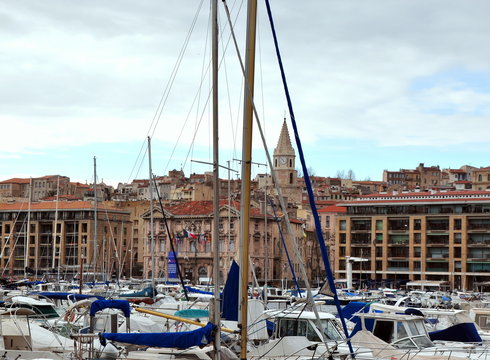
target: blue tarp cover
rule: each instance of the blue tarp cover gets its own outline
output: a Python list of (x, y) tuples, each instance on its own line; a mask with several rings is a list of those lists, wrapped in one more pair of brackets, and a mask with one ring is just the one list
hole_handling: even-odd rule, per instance
[[(351, 301), (346, 305), (342, 308), (342, 314), (345, 319), (349, 320), (355, 324), (355, 328), (351, 331), (350, 336), (351, 337), (356, 333), (362, 329), (361, 319), (357, 316), (354, 316), (355, 313), (360, 312), (367, 313), (370, 307), (369, 303), (361, 302), (355, 302)], [(372, 326), (374, 325), (374, 319), (365, 319), (365, 323), (367, 330), (372, 330)]]
[(222, 294), (221, 309), (221, 318), (232, 321), (238, 321), (238, 310), (239, 278), (239, 266), (234, 260), (231, 265), (225, 286)]
[(103, 346), (105, 345), (105, 340), (109, 340), (123, 343), (155, 347), (173, 348), (186, 349), (193, 346), (204, 346), (212, 342), (213, 332), (216, 327), (213, 323), (209, 323), (204, 327), (192, 331), (171, 333), (100, 333), (99, 337)]
[(90, 295), (84, 294), (80, 294), (65, 292), (35, 292), (31, 294), (35, 294), (38, 295), (53, 299), (65, 300), (69, 298), (74, 299), (77, 301), (85, 299), (93, 298), (97, 298), (98, 300), (102, 300), (105, 298), (102, 296)]
[(130, 313), (131, 311), (129, 302), (126, 300), (95, 300), (91, 305), (90, 312), (90, 316), (94, 316), (98, 311), (108, 308), (112, 308), (119, 309), (123, 312), (125, 317), (130, 317)]
[(446, 329), (441, 330), (432, 332), (429, 333), (430, 339), (433, 340), (454, 341), (459, 342), (480, 343), (483, 341), (478, 333), (478, 331), (473, 323), (461, 323), (452, 326)]
[(211, 292), (202, 290), (188, 286), (185, 286), (185, 288), (188, 292), (193, 293), (203, 294), (210, 295), (214, 295), (214, 292)]

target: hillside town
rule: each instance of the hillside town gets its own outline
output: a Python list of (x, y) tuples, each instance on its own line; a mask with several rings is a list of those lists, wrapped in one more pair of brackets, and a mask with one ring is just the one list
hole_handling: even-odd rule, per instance
[[(0, 230), (2, 251), (0, 258), (2, 276), (14, 279), (30, 276), (55, 276), (76, 277), (82, 264), (85, 272), (104, 273), (113, 278), (164, 278), (176, 276), (169, 270), (174, 259), (168, 254), (175, 254), (184, 277), (192, 283), (212, 278), (212, 262), (213, 186), (211, 173), (186, 175), (182, 170), (173, 170), (155, 178), (153, 214), (150, 208), (151, 189), (149, 179), (136, 179), (129, 183), (121, 183), (115, 188), (104, 183), (88, 184), (73, 182), (67, 175), (51, 175), (34, 178), (13, 178), (0, 181)], [(409, 281), (424, 280), (445, 281), (454, 289), (481, 289), (490, 286), (490, 177), (490, 166), (478, 168), (463, 164), (459, 169), (446, 169), (421, 163), (413, 169), (384, 170), (381, 181), (357, 181), (350, 170), (345, 177), (311, 176), (315, 200), (320, 215), (322, 231), (336, 279), (345, 279), (351, 266), (354, 284), (359, 287), (384, 286), (398, 287)], [(284, 219), (270, 173), (257, 174), (252, 182), (250, 234), (250, 256), (254, 274), (261, 284), (266, 280), (283, 287), (292, 281), (287, 250), (291, 240), (286, 236)], [(273, 153), (274, 169), (283, 195), (287, 200), (287, 211), (301, 254), (301, 259), (292, 257), (292, 267), (297, 270), (302, 262), (306, 267), (310, 281), (317, 286), (324, 281), (324, 271), (304, 182), (297, 169), (296, 156), (285, 121)], [(237, 257), (240, 233), (240, 179), (219, 179), (219, 240), (221, 277)], [(149, 222), (154, 217), (153, 240)]]

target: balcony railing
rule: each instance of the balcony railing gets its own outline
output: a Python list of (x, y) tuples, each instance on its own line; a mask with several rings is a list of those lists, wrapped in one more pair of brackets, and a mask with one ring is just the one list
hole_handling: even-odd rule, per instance
[(470, 224), (472, 223), (468, 224), (468, 230), (471, 231), (489, 231), (490, 229), (490, 224)]

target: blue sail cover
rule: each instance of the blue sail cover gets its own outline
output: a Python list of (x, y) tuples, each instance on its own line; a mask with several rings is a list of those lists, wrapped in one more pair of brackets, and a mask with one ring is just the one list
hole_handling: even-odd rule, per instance
[(208, 295), (214, 295), (214, 292), (212, 292), (206, 291), (191, 287), (192, 286), (185, 286), (185, 289), (190, 293), (194, 293)]
[(34, 292), (30, 294), (33, 294), (38, 295), (52, 299), (63, 300), (71, 299), (75, 299), (77, 301), (92, 298), (98, 298), (96, 299), (101, 300), (106, 299), (102, 296), (94, 295), (81, 294), (65, 292)]
[(478, 331), (473, 323), (460, 323), (439, 331), (430, 332), (429, 336), (432, 341), (436, 340), (451, 341), (461, 342), (476, 343), (482, 343), (482, 339), (478, 333)]
[(206, 326), (192, 331), (169, 333), (100, 333), (99, 336), (102, 345), (105, 346), (106, 340), (116, 341), (117, 342), (131, 344), (154, 347), (186, 349), (195, 346), (204, 346), (210, 343), (213, 339), (213, 333), (216, 327), (213, 323), (208, 323)]
[(227, 320), (238, 321), (238, 305), (239, 283), (239, 266), (234, 260), (231, 265), (225, 286), (223, 291), (221, 305), (221, 317)]
[(131, 310), (129, 302), (126, 300), (95, 300), (91, 305), (90, 312), (90, 316), (94, 316), (97, 312), (104, 309), (109, 308), (119, 309), (119, 310), (123, 311), (125, 317), (130, 317), (130, 314)]

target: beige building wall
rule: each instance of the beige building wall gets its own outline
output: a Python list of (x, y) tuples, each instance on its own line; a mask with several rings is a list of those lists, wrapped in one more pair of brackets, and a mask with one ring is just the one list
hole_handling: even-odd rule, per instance
[[(346, 256), (369, 258), (369, 263), (354, 263), (354, 278), (360, 280), (371, 279), (380, 282), (384, 279), (389, 280), (386, 285), (398, 283), (407, 280), (439, 280), (448, 281), (452, 288), (467, 289), (471, 290), (490, 280), (490, 264), (487, 260), (490, 256), (490, 194), (474, 195), (477, 200), (473, 203), (469, 200), (445, 200), (443, 196), (450, 197), (449, 193), (440, 193), (425, 203), (413, 203), (405, 205), (400, 201), (385, 206), (375, 202), (355, 205), (355, 201), (347, 205), (350, 213), (338, 217), (336, 222), (335, 269), (338, 278), (346, 278)], [(378, 214), (370, 213), (380, 211), (384, 207), (390, 214)], [(488, 200), (482, 200), (485, 195)]]

